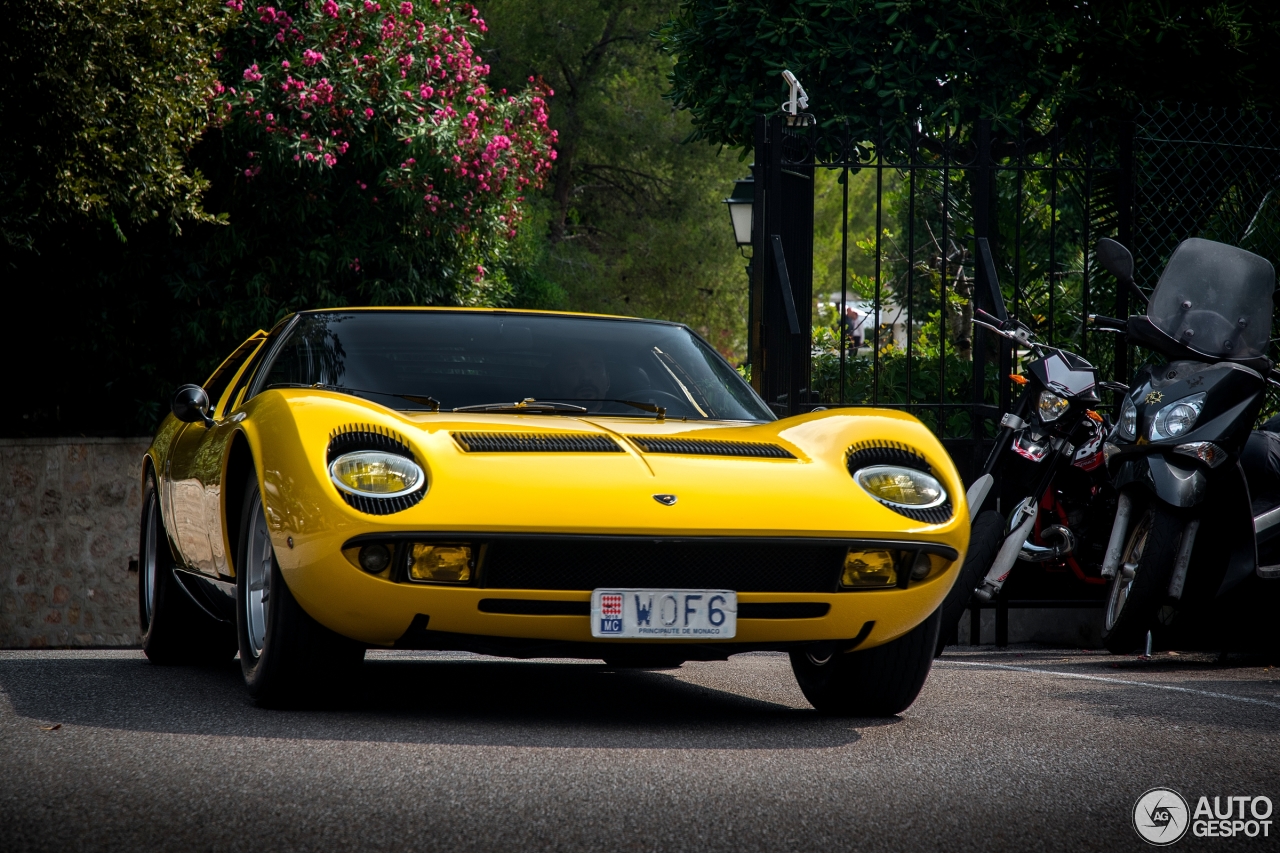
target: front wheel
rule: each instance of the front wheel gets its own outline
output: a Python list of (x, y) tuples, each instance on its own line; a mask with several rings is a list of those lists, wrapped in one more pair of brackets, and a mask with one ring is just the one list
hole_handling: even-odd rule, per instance
[(1168, 510), (1160, 506), (1152, 506), (1141, 515), (1129, 535), (1115, 577), (1110, 580), (1102, 635), (1104, 646), (1113, 653), (1124, 654), (1140, 646), (1153, 623), (1168, 589), (1185, 524)]
[(285, 706), (310, 699), (324, 698), (324, 693), (338, 691), (351, 680), (364, 657), (364, 647), (322, 626), (302, 609), (283, 580), (271, 541), (256, 478), (250, 478), (244, 499), (237, 567), (237, 633), (242, 671), (249, 693), (258, 704), (266, 706)]
[(860, 651), (820, 655), (801, 649), (789, 653), (793, 672), (805, 697), (819, 711), (825, 714), (845, 716), (892, 716), (908, 708), (916, 699), (931, 668), (940, 625), (941, 608), (906, 635), (880, 646)]
[(990, 568), (1004, 540), (1004, 520), (998, 512), (988, 511), (979, 514), (971, 526), (968, 550), (964, 561), (952, 588), (941, 606), (941, 625), (934, 656), (941, 655), (950, 631), (957, 624), (970, 603), (974, 589), (982, 582)]

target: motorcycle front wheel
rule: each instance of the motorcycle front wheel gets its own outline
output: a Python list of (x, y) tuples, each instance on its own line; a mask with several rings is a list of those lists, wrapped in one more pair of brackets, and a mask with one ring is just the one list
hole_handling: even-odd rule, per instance
[(1130, 532), (1115, 576), (1110, 582), (1104, 618), (1103, 643), (1110, 652), (1117, 654), (1128, 653), (1143, 644), (1146, 632), (1153, 626), (1157, 612), (1166, 596), (1185, 525), (1183, 521), (1161, 506), (1151, 506), (1141, 515)]
[[(974, 589), (983, 581), (1003, 543), (1005, 534), (1005, 521), (997, 511), (987, 511), (979, 514), (972, 524), (968, 549), (963, 563), (952, 588), (941, 606), (941, 627), (935, 649), (935, 657), (941, 655), (952, 628), (957, 625), (964, 612), (970, 605)], [(976, 639), (971, 638), (971, 643), (976, 644)]]

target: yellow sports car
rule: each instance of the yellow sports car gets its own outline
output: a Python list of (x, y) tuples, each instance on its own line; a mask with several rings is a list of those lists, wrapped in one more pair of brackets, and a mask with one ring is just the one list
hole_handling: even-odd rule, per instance
[(895, 411), (868, 409), (825, 411), (778, 420), (722, 356), (684, 325), (627, 318), (499, 310), (376, 308), (301, 312), (244, 342), (203, 385), (181, 387), (144, 460), (139, 589), (145, 653), (156, 663), (239, 657), (250, 694), (262, 704), (281, 703), (340, 686), (371, 648), (462, 650), (503, 656), (595, 658), (615, 667), (666, 667), (753, 650), (786, 650), (803, 693), (817, 709), (832, 713), (892, 715), (912, 704), (930, 669), (939, 625), (938, 612), (968, 543), (969, 521), (961, 479), (939, 441), (917, 419)]

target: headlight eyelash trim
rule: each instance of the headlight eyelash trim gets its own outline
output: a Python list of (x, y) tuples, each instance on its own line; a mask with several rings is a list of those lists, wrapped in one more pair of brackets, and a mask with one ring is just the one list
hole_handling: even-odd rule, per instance
[[(903, 443), (885, 440), (868, 440), (854, 443), (846, 452), (846, 464), (851, 478), (861, 469), (875, 465), (891, 465), (914, 469), (937, 477), (925, 457), (913, 448)], [(940, 524), (949, 521), (954, 516), (954, 506), (949, 496), (938, 506), (926, 508), (914, 508), (895, 505), (877, 500), (880, 505), (908, 518), (932, 524)]]
[[(326, 455), (326, 469), (338, 457), (344, 454), (363, 450), (380, 451), (403, 456), (423, 467), (413, 452), (406, 438), (393, 430), (374, 424), (349, 424), (335, 428), (331, 433)], [(334, 487), (348, 505), (361, 512), (373, 515), (388, 515), (408, 509), (421, 501), (427, 492), (428, 478), (424, 476), (418, 489), (409, 494), (384, 498), (353, 494)]]

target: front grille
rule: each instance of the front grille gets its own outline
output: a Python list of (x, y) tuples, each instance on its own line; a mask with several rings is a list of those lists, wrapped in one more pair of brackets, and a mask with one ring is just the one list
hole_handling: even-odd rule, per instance
[(493, 589), (588, 590), (603, 588), (727, 589), (742, 592), (835, 592), (848, 547), (829, 543), (810, 545), (795, 542), (663, 540), (643, 539), (499, 539), (488, 544), (481, 568), (481, 585)]
[(606, 436), (587, 433), (542, 433), (460, 432), (451, 435), (461, 448), (468, 452), (557, 452), (578, 453), (623, 452), (622, 447)]
[(646, 453), (718, 456), (748, 458), (762, 458), (795, 459), (794, 455), (784, 448), (774, 444), (737, 441), (670, 438), (659, 438), (640, 436), (626, 436)]

